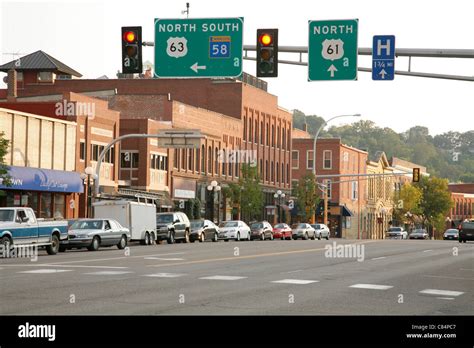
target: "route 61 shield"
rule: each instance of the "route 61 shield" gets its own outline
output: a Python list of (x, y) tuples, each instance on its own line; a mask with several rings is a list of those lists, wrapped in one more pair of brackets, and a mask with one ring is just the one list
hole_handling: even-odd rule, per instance
[(333, 61), (342, 58), (344, 55), (344, 51), (343, 47), (344, 43), (341, 39), (327, 39), (322, 42), (322, 56), (324, 59)]
[(178, 58), (186, 56), (187, 52), (188, 52), (187, 45), (187, 39), (184, 37), (170, 37), (167, 41), (167, 49), (166, 51), (169, 56), (172, 57)]

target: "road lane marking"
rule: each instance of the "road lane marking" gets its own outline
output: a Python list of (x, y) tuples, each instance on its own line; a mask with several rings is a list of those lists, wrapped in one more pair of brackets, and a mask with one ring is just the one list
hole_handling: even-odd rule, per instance
[(108, 261), (124, 259), (140, 258), (158, 256), (163, 256), (176, 255), (185, 254), (185, 252), (174, 252), (176, 253), (156, 254), (142, 255), (132, 256), (116, 257), (112, 258), (94, 259), (78, 260), (74, 261), (70, 261), (53, 263), (49, 263), (49, 265), (62, 264), (80, 263), (87, 262)]
[(440, 278), (452, 279), (461, 280), (465, 280), (474, 281), (474, 279), (470, 278), (458, 277), (445, 276), (431, 275), (423, 275), (423, 277)]
[(385, 259), (386, 258), (384, 255), (383, 257), (378, 257), (370, 259), (372, 260), (376, 260)]
[(293, 270), (295, 271), (282, 272), (285, 273), (294, 273), (301, 272), (304, 270)]
[(69, 272), (73, 270), (50, 269), (38, 269), (36, 270), (24, 271), (18, 272), (16, 273), (20, 273), (37, 274), (49, 274), (56, 273)]
[(98, 266), (80, 265), (62, 265), (56, 264), (52, 265), (48, 264), (45, 264), (42, 266), (66, 267), (69, 268), (94, 268), (113, 269), (128, 269), (129, 267), (110, 266)]
[(209, 280), (238, 280), (247, 278), (248, 277), (234, 276), (223, 276), (215, 275), (217, 276), (202, 277), (198, 279)]
[[(308, 249), (279, 252), (260, 254), (249, 255), (241, 256), (236, 256), (220, 258), (197, 260), (192, 261), (180, 262), (170, 264), (148, 265), (146, 267), (164, 267), (185, 265), (194, 264), (213, 262), (224, 261), (231, 261), (245, 259), (251, 259), (255, 258), (275, 256), (288, 255), (318, 251), (326, 250), (326, 248), (317, 248), (313, 249)], [(376, 240), (366, 241), (357, 243), (347, 244), (343, 244), (346, 245), (369, 244), (379, 242)]]
[(184, 276), (187, 274), (171, 273), (157, 273), (153, 274), (149, 274), (145, 275), (142, 276), (151, 277), (170, 278), (175, 278)]
[(448, 297), (437, 297), (437, 299), (448, 300), (453, 300), (456, 298)]
[(459, 270), (466, 271), (474, 271), (474, 269), (468, 269), (462, 268)]
[(172, 261), (183, 261), (186, 259), (180, 258), (166, 258), (150, 257), (146, 257), (143, 259), (150, 260), (155, 260)]
[(452, 296), (459, 296), (465, 293), (464, 292), (447, 290), (428, 289), (424, 289), (426, 290), (419, 291), (419, 293), (432, 295), (447, 296), (447, 297)]
[(129, 273), (133, 273), (134, 272), (126, 271), (98, 271), (100, 272), (83, 273), (86, 275), (120, 275)]
[(370, 284), (356, 284), (349, 286), (352, 288), (370, 289), (379, 290), (387, 290), (391, 288), (393, 288), (393, 286), (384, 285)]
[(428, 252), (434, 251), (432, 250), (424, 250), (423, 253)]
[(291, 279), (282, 279), (284, 280), (272, 281), (272, 283), (292, 284), (306, 285), (308, 284), (320, 282), (316, 280), (309, 280)]

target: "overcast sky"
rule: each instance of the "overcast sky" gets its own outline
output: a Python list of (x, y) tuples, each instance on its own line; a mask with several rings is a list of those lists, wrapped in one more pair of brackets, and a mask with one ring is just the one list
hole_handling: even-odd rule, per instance
[[(190, 18), (225, 17), (244, 17), (244, 44), (255, 45), (256, 28), (279, 28), (279, 45), (308, 46), (308, 20), (343, 19), (359, 18), (359, 47), (371, 47), (373, 35), (395, 35), (397, 48), (429, 48), (474, 49), (474, 0), (377, 1), (335, 0), (252, 1), (190, 0)], [(185, 18), (181, 11), (185, 9), (186, 1), (99, 0), (95, 1), (16, 1), (0, 0), (0, 37), (1, 63), (12, 61), (12, 55), (3, 53), (19, 52), (20, 56), (41, 49), (83, 74), (85, 78), (95, 78), (105, 74), (112, 79), (121, 67), (120, 26), (143, 25), (143, 39), (151, 42), (154, 38), (154, 18)], [(358, 81), (330, 82), (307, 82), (307, 67), (280, 64), (278, 78), (267, 79), (270, 93), (278, 96), (280, 106), (290, 110), (294, 109), (328, 118), (335, 115), (361, 113), (364, 119), (371, 120), (383, 127), (388, 126), (400, 133), (415, 125), (428, 126), (432, 135), (451, 130), (460, 131), (474, 130), (474, 83), (470, 82), (408, 77), (396, 75), (394, 82), (371, 81), (371, 73), (359, 72)], [(474, 76), (474, 59), (412, 58), (412, 71)], [(395, 63), (396, 70), (407, 70), (409, 58), (398, 58)], [(255, 75), (255, 61), (244, 61), (244, 71)], [(359, 56), (359, 67), (371, 67), (371, 57)], [(144, 47), (144, 59), (153, 62), (153, 48)]]

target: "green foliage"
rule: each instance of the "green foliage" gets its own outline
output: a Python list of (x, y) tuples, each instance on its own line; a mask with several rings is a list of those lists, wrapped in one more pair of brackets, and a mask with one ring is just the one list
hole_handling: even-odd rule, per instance
[[(340, 137), (345, 144), (368, 151), (370, 155), (378, 151), (384, 151), (388, 158), (394, 156), (425, 166), (431, 175), (448, 179), (452, 182), (474, 182), (474, 144), (474, 130), (463, 133), (450, 131), (433, 137), (429, 133), (428, 127), (415, 126), (402, 133), (397, 133), (388, 127), (380, 128), (373, 121), (363, 120), (351, 124), (338, 127), (333, 126), (322, 132), (321, 136)], [(323, 120), (317, 116), (307, 116), (299, 110), (295, 110), (293, 115), (294, 127), (302, 130), (304, 122), (308, 125), (308, 129), (311, 134), (315, 134)]]
[(238, 187), (231, 186), (230, 190), (238, 197), (238, 189), (240, 189), (240, 204), (242, 215), (249, 221), (260, 218), (264, 203), (263, 200), (263, 194), (259, 183), (260, 179), (256, 165), (255, 167), (248, 164), (242, 164), (241, 169), (241, 174)]
[[(4, 138), (4, 133), (0, 131), (0, 181), (3, 185), (8, 186), (12, 185), (11, 184), (10, 179), (5, 163), (5, 157), (8, 151), (9, 142), (8, 140)], [(4, 191), (0, 190), (0, 196), (4, 195), (5, 193)]]
[(319, 203), (319, 189), (315, 183), (315, 179), (314, 174), (311, 172), (300, 178), (296, 187), (295, 186), (295, 190), (297, 201), (299, 214), (306, 222), (313, 217), (315, 212), (316, 207)]

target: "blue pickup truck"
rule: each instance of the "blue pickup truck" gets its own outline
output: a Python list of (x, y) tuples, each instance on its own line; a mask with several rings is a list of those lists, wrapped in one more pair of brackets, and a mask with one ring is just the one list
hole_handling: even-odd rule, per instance
[(67, 233), (68, 225), (67, 220), (55, 221), (39, 221), (36, 217), (34, 211), (30, 208), (17, 207), (13, 208), (0, 208), (0, 244), (3, 246), (3, 250), (9, 250), (15, 246), (22, 246), (33, 245), (39, 247), (46, 247), (47, 254), (54, 255), (59, 251), (60, 241), (67, 239)]

